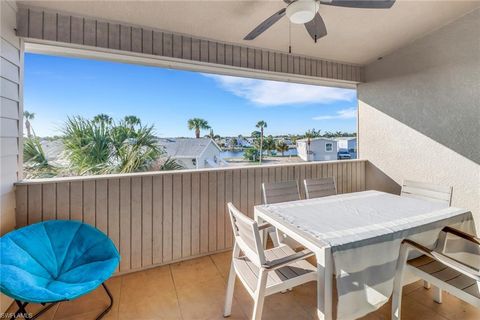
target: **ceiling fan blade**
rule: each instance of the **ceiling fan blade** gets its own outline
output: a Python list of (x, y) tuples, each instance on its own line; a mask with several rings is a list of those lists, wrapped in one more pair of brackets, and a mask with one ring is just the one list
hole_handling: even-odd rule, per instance
[(387, 9), (392, 7), (396, 0), (321, 0), (320, 3), (326, 5), (345, 7), (355, 8), (374, 9)]
[(325, 24), (319, 13), (317, 12), (312, 20), (304, 24), (305, 27), (308, 32), (314, 41), (317, 42), (317, 40), (326, 35), (327, 35), (327, 32)]
[(286, 4), (290, 4), (295, 1), (297, 0), (283, 0)]
[(283, 8), (264, 21), (254, 29), (246, 36), (245, 36), (244, 40), (252, 40), (254, 39), (270, 27), (281, 18), (285, 15), (286, 8)]

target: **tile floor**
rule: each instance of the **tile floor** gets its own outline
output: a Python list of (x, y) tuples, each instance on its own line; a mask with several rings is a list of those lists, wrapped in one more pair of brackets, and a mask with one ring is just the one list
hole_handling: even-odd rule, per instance
[[(111, 311), (103, 318), (107, 320), (118, 319), (156, 320), (165, 319), (223, 319), (222, 313), (227, 275), (229, 270), (231, 253), (226, 252), (174, 264), (111, 278), (107, 283), (114, 297), (115, 302)], [(404, 288), (403, 309), (403, 320), (459, 320), (480, 319), (480, 310), (448, 294), (444, 294), (444, 304), (438, 304), (432, 301), (432, 290), (427, 290), (418, 282)], [(263, 319), (316, 319), (316, 286), (314, 282), (296, 288), (289, 293), (272, 295), (266, 298)], [(47, 320), (93, 320), (109, 302), (101, 287), (90, 294), (75, 301), (60, 303), (38, 319)], [(249, 319), (253, 306), (252, 300), (241, 284), (237, 281), (231, 319)], [(390, 319), (390, 303), (377, 311), (361, 319), (370, 320)], [(42, 306), (30, 305), (26, 311), (33, 312)]]

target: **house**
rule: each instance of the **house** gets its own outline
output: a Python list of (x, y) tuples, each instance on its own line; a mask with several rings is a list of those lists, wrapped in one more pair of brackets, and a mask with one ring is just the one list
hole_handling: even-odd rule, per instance
[(312, 139), (303, 139), (297, 140), (297, 153), (300, 158), (305, 161), (318, 161), (337, 160), (337, 141), (332, 139), (320, 138), (314, 138)]
[(334, 139), (337, 141), (337, 151), (341, 151), (347, 150), (350, 154), (352, 159), (356, 159), (357, 157), (357, 138), (355, 137), (339, 137)]
[(166, 138), (159, 140), (159, 145), (163, 147), (168, 156), (174, 159), (186, 169), (213, 168), (228, 165), (221, 157), (221, 149), (212, 139), (206, 138), (201, 138), (197, 139), (193, 138)]
[(225, 144), (227, 147), (231, 147), (232, 140), (236, 139), (235, 140), (236, 144), (235, 143), (235, 147), (239, 147), (248, 148), (252, 146), (252, 145), (246, 138), (242, 136), (237, 136), (239, 137), (230, 137), (226, 138), (225, 143)]

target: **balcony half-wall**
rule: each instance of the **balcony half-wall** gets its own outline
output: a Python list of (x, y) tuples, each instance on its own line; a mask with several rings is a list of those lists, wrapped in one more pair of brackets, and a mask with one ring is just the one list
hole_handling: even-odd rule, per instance
[[(226, 209), (226, 202), (232, 202), (245, 213), (252, 217), (254, 205), (261, 204), (261, 183), (296, 179), (300, 182), (307, 178), (336, 177), (338, 193), (345, 193), (365, 190), (365, 176), (366, 160), (348, 160), (346, 161), (318, 162), (199, 170), (190, 170), (128, 174), (30, 180), (19, 181), (16, 185), (16, 209), (17, 227), (52, 219), (79, 220), (95, 226), (107, 234), (114, 241), (122, 257), (119, 272), (124, 273), (227, 250), (232, 247), (232, 237), (231, 228)], [(305, 191), (301, 187), (302, 199)]]

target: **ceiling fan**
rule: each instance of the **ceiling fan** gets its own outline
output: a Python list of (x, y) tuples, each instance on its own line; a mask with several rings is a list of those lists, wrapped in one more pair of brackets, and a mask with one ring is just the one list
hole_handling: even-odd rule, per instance
[(396, 0), (283, 0), (287, 5), (287, 7), (280, 10), (264, 21), (249, 33), (243, 40), (253, 40), (279, 20), (286, 15), (293, 24), (303, 24), (310, 35), (315, 42), (322, 37), (328, 34), (327, 33), (326, 27), (322, 18), (318, 12), (319, 4), (326, 5), (344, 7), (368, 9), (387, 9), (392, 7), (395, 1)]

